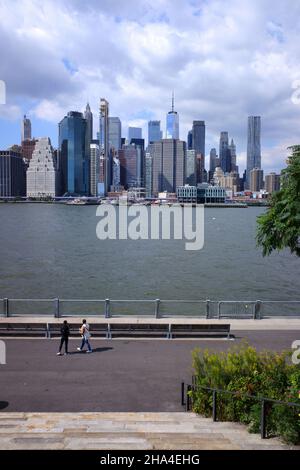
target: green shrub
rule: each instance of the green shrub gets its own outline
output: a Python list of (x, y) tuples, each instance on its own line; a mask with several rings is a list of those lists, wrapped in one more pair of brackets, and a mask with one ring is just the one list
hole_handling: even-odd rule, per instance
[[(260, 432), (261, 402), (250, 397), (264, 397), (287, 402), (300, 403), (299, 395), (300, 385), (300, 366), (290, 364), (288, 352), (277, 353), (268, 351), (260, 352), (243, 342), (241, 346), (233, 347), (227, 352), (217, 353), (206, 350), (193, 350), (193, 366), (195, 370), (195, 385), (225, 390), (235, 392), (235, 396), (228, 394), (218, 394), (217, 405), (217, 416), (219, 421), (237, 421), (248, 425), (249, 432)], [(267, 402), (266, 408), (267, 418), (267, 436), (280, 436), (286, 443), (300, 444), (300, 408), (291, 407)], [(212, 415), (212, 392), (197, 387), (191, 393), (193, 408), (195, 412), (208, 417)]]

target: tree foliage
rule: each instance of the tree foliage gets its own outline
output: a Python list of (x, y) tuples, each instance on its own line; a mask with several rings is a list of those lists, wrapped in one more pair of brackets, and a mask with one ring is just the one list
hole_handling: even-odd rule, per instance
[(257, 244), (263, 248), (263, 256), (269, 255), (274, 250), (281, 250), (288, 247), (292, 253), (300, 257), (300, 145), (290, 147), (292, 154), (287, 161), (288, 167), (282, 171), (280, 191), (273, 193), (271, 197), (269, 210), (258, 217), (257, 240)]

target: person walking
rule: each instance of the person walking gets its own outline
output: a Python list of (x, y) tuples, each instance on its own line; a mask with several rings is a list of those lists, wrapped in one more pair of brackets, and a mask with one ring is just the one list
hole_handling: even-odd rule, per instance
[(69, 326), (67, 320), (64, 320), (63, 324), (61, 328), (61, 339), (60, 343), (59, 352), (56, 354), (59, 356), (63, 354), (61, 352), (63, 344), (65, 344), (65, 353), (67, 356), (68, 352), (68, 343), (70, 332)]
[(89, 325), (85, 319), (82, 320), (82, 325), (79, 330), (82, 336), (82, 341), (81, 346), (76, 349), (79, 351), (83, 351), (83, 349), (85, 345), (86, 344), (88, 348), (86, 351), (86, 353), (92, 353), (92, 349), (90, 343), (89, 344), (89, 339), (91, 336), (90, 332), (89, 331)]

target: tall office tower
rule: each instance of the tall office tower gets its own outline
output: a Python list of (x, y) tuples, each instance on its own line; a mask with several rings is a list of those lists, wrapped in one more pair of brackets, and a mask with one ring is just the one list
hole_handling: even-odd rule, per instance
[(128, 142), (131, 143), (129, 142), (133, 139), (142, 139), (142, 128), (136, 127), (128, 127)]
[(119, 156), (114, 156), (113, 159), (113, 181), (112, 179), (113, 190), (115, 191), (119, 190), (120, 184), (120, 161), (118, 157)]
[(19, 197), (26, 196), (26, 166), (20, 153), (12, 150), (0, 150), (0, 197)]
[(156, 120), (154, 120), (148, 122), (148, 144), (161, 140), (162, 136), (162, 133), (160, 127), (160, 121)]
[(80, 112), (70, 111), (62, 120), (59, 124), (59, 156), (61, 172), (61, 186), (62, 194), (66, 193), (82, 195), (88, 195), (90, 186), (89, 177), (89, 154), (86, 148), (86, 134), (87, 122), (82, 113)]
[(250, 172), (250, 191), (254, 192), (258, 192), (262, 189), (263, 189), (264, 184), (263, 177), (263, 170), (262, 170), (259, 168), (253, 168)]
[(89, 103), (87, 103), (86, 108), (84, 114), (84, 118), (85, 118), (87, 122), (86, 135), (86, 142), (88, 151), (89, 151), (91, 142), (92, 142), (93, 138), (93, 116)]
[(153, 193), (153, 155), (151, 155), (151, 143), (147, 148), (145, 154), (145, 184), (146, 196), (147, 198), (151, 198)]
[(139, 166), (138, 157), (138, 151), (135, 145), (124, 145), (122, 149), (123, 150), (119, 150), (118, 155), (120, 163), (120, 182), (125, 188), (137, 186), (138, 178), (138, 170)]
[(273, 194), (272, 193), (280, 190), (280, 175), (276, 174), (275, 172), (271, 172), (271, 173), (265, 176), (265, 189), (269, 194)]
[(231, 171), (231, 155), (229, 147), (228, 132), (221, 132), (220, 137), (219, 154), (220, 162), (220, 166), (225, 174)]
[(113, 148), (118, 151), (121, 147), (121, 122), (119, 118), (120, 117), (109, 117), (109, 129), (108, 133), (109, 137), (108, 136), (109, 144), (109, 148)]
[(218, 158), (215, 147), (214, 149), (213, 147), (210, 152), (210, 164), (209, 168), (210, 172), (214, 173), (215, 170), (218, 165), (217, 166)]
[(234, 172), (238, 171), (238, 168), (236, 162), (236, 146), (233, 139), (231, 139), (231, 142), (229, 146), (230, 153), (231, 159), (231, 167), (230, 171)]
[(260, 116), (248, 116), (248, 124), (247, 147), (247, 167), (246, 182), (249, 189), (250, 183), (250, 173), (252, 169), (256, 168), (261, 169), (261, 120)]
[(196, 184), (196, 154), (194, 149), (189, 149), (191, 150), (186, 150), (186, 173), (185, 182), (191, 186), (195, 186)]
[(100, 150), (99, 141), (97, 140), (92, 140), (90, 146), (90, 192), (91, 196), (97, 197), (99, 195), (98, 192), (98, 185), (100, 181)]
[(196, 155), (196, 183), (201, 183), (205, 180), (204, 176), (205, 164), (205, 121), (193, 121), (192, 134), (192, 147), (195, 151)]
[(137, 168), (136, 185), (139, 186), (144, 186), (145, 163), (144, 139), (141, 139), (133, 138), (130, 141), (130, 145), (135, 145), (135, 146), (137, 150)]
[(186, 143), (183, 141), (172, 139), (162, 139), (162, 140), (151, 145), (150, 152), (153, 159), (153, 193), (156, 194), (161, 191), (176, 192), (176, 187), (184, 185), (185, 181), (186, 150)]
[(37, 140), (27, 172), (26, 178), (27, 180), (27, 197), (56, 197), (58, 192), (58, 178), (56, 164), (54, 158), (54, 151), (49, 138), (45, 137)]
[(174, 92), (172, 95), (172, 107), (171, 111), (168, 112), (166, 122), (166, 138), (169, 139), (179, 139), (179, 117), (178, 113), (174, 110)]
[[(102, 175), (103, 181), (99, 181), (104, 185), (103, 193), (104, 192), (105, 196), (109, 190), (111, 177), (110, 173), (110, 169), (111, 165), (110, 166), (109, 151), (109, 138), (108, 140), (109, 132), (109, 104), (107, 100), (101, 97), (100, 104), (100, 114), (99, 137), (100, 153), (103, 166), (103, 170)], [(101, 171), (100, 173), (100, 179), (101, 177)]]
[(31, 139), (31, 122), (29, 118), (28, 117), (27, 119), (25, 114), (21, 124), (21, 142), (25, 141), (26, 140)]
[(191, 129), (189, 132), (188, 130), (187, 141), (187, 150), (189, 150), (193, 149), (193, 132)]

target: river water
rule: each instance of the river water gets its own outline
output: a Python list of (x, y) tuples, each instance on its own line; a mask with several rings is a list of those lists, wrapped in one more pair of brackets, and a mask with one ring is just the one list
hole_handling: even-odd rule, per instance
[(237, 208), (233, 209), (205, 208), (205, 238), (204, 249), (197, 251), (185, 251), (183, 240), (98, 240), (96, 233), (97, 218), (95, 206), (68, 206), (61, 204), (10, 204), (0, 204), (0, 297), (29, 298), (50, 298), (54, 297), (105, 299), (199, 299), (232, 300), (256, 299), (281, 300), (296, 299), (300, 297), (299, 259), (285, 251), (263, 259), (260, 248), (255, 247), (256, 217), (266, 209), (260, 208)]

